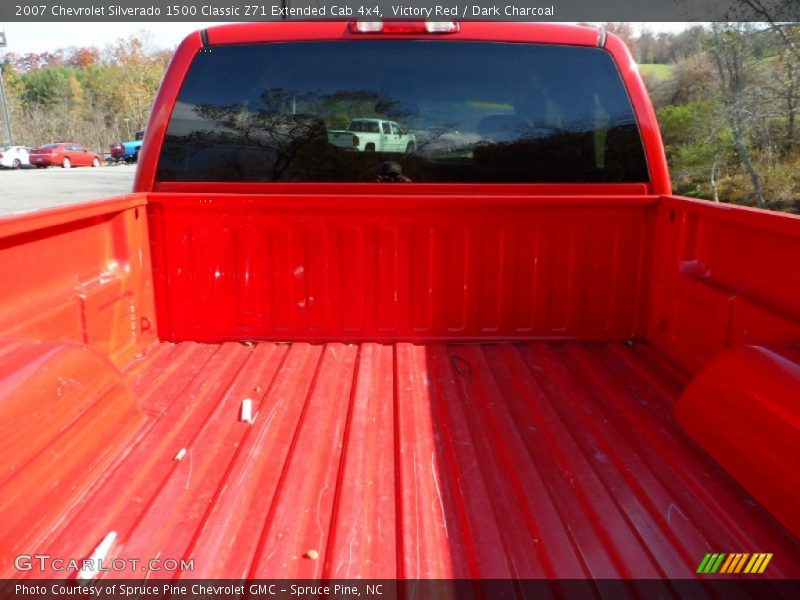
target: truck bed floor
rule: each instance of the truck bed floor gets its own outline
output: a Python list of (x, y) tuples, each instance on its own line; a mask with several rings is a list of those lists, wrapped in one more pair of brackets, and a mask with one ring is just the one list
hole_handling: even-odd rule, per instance
[[(670, 418), (672, 405), (683, 384), (681, 377), (644, 345), (539, 342), (487, 344), (227, 344), (161, 343), (125, 371), (149, 418), (136, 440), (49, 535), (42, 549), (63, 556), (87, 556), (111, 530), (118, 534), (110, 557), (193, 559), (194, 570), (182, 577), (421, 577), (665, 577), (690, 578), (707, 552), (773, 552), (770, 576), (798, 576), (798, 542), (685, 437)], [(249, 397), (253, 406), (253, 424), (240, 421), (242, 402)], [(137, 568), (126, 576), (174, 576)]]

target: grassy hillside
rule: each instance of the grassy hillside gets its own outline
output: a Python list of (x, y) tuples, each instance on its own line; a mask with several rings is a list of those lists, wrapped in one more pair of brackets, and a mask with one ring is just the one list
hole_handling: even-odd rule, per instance
[(674, 65), (666, 64), (647, 63), (645, 64), (638, 64), (639, 70), (643, 77), (650, 77), (656, 80), (665, 80), (672, 77), (675, 69)]

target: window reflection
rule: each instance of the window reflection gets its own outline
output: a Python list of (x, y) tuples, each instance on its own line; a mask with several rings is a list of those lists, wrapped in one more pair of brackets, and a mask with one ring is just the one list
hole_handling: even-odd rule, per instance
[(196, 55), (169, 124), (158, 171), (160, 181), (377, 181), (386, 162), (398, 165), (407, 180), (417, 182), (619, 182), (647, 181), (648, 177), (641, 140), (624, 87), (609, 55), (603, 49), (502, 43), (389, 41), (381, 42), (308, 42), (219, 47)]

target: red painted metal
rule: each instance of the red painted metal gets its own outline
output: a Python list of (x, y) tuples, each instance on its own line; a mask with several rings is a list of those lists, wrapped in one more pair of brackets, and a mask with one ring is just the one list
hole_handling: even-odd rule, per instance
[(651, 291), (647, 337), (679, 365), (688, 371), (695, 372), (726, 348), (742, 344), (772, 344), (800, 339), (800, 217), (671, 196), (661, 199), (656, 217)]
[[(305, 195), (382, 195), (403, 196), (426, 195), (449, 196), (483, 195), (487, 190), (481, 190), (473, 184), (446, 183), (448, 184), (424, 183), (407, 184), (392, 187), (387, 193), (387, 183), (358, 183), (346, 184), (346, 192), (341, 192), (342, 184), (324, 183), (278, 183), (238, 182), (155, 182), (154, 187), (157, 192), (205, 194), (288, 194), (297, 193)], [(490, 192), (502, 196), (638, 196), (648, 195), (648, 184), (613, 183), (607, 184), (589, 183), (549, 184), (534, 183), (530, 184), (492, 184)]]
[(242, 339), (361, 341), (439, 339), (577, 338), (603, 340), (633, 337), (642, 332), (642, 297), (649, 232), (648, 217), (657, 199), (645, 196), (585, 197), (377, 196), (294, 195), (284, 196), (213, 194), (153, 195), (149, 207), (161, 339), (215, 342)]
[[(163, 343), (125, 373), (135, 393), (148, 405), (159, 403), (125, 453), (104, 471), (86, 498), (37, 544), (37, 550), (63, 556), (87, 556), (110, 530), (119, 533), (110, 557), (154, 556), (195, 559), (195, 570), (183, 577), (642, 577), (694, 578), (698, 562), (710, 548), (774, 551), (770, 577), (800, 576), (800, 545), (677, 428), (669, 414), (682, 381), (649, 347), (574, 342), (501, 344), (273, 344), (207, 346), (186, 342), (177, 345)], [(254, 425), (238, 422), (238, 409), (245, 396), (254, 400)], [(173, 459), (183, 447), (187, 452), (181, 461)], [(319, 559), (305, 557), (313, 549)]]
[(800, 406), (797, 401), (800, 393), (800, 367), (797, 350), (751, 346), (737, 346), (722, 353), (698, 373), (678, 399), (674, 410), (676, 420), (711, 456), (740, 482), (792, 532), (800, 538), (800, 479), (797, 475), (800, 471)]
[(38, 212), (15, 217), (0, 217), (0, 282), (0, 331), (2, 335), (44, 340), (62, 339), (88, 345), (106, 355), (120, 368), (157, 339), (144, 195), (131, 195), (109, 200)]
[(135, 397), (118, 371), (103, 355), (82, 345), (64, 342), (42, 342), (3, 340), (0, 344), (0, 511), (4, 525), (0, 534), (0, 571), (6, 576), (13, 573), (13, 556), (31, 553), (48, 533), (59, 527), (67, 514), (128, 445), (142, 421)]
[(647, 158), (651, 181), (650, 186), (651, 193), (660, 194), (671, 194), (672, 190), (664, 146), (661, 137), (656, 115), (637, 65), (628, 49), (619, 37), (609, 33), (604, 47), (613, 57), (617, 65), (630, 98), (640, 131)]
[(203, 43), (199, 32), (194, 32), (186, 37), (177, 48), (157, 94), (145, 132), (139, 156), (133, 189), (136, 192), (152, 191), (154, 187), (155, 176), (158, 159), (169, 121), (187, 71), (195, 54), (202, 48)]
[(493, 41), (542, 43), (585, 46), (597, 46), (600, 32), (594, 27), (547, 23), (495, 22), (461, 21), (459, 32), (444, 34), (420, 34), (379, 32), (371, 34), (350, 32), (349, 21), (313, 21), (302, 22), (243, 23), (215, 26), (208, 29), (208, 41), (212, 45), (255, 43), (278, 41), (344, 40), (353, 41), (365, 40), (418, 39), (441, 39), (470, 41), (483, 40)]

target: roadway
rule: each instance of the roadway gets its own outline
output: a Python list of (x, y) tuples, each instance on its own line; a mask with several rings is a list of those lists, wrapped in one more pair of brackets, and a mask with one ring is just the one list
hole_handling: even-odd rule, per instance
[(136, 165), (120, 165), (95, 168), (87, 167), (68, 169), (53, 167), (46, 169), (22, 169), (16, 170), (0, 169), (0, 215), (21, 213), (123, 194), (131, 192)]

